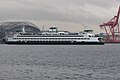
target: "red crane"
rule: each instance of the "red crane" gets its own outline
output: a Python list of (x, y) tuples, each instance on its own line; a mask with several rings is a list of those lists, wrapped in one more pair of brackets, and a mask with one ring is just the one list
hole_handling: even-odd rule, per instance
[(120, 5), (118, 11), (118, 12), (116, 16), (115, 16), (108, 22), (104, 23), (100, 25), (98, 25), (102, 28), (104, 28), (107, 35), (106, 42), (120, 42), (120, 35), (119, 22), (119, 21), (120, 7)]

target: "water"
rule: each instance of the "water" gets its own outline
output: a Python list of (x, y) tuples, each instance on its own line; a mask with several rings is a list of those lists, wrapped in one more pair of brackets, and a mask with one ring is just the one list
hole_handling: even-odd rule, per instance
[(3, 44), (1, 45), (0, 46), (0, 80), (119, 80), (120, 78), (120, 44), (115, 44), (95, 45), (7, 45)]

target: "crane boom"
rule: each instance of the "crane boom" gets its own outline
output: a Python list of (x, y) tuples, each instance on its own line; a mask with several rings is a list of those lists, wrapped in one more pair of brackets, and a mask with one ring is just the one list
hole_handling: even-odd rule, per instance
[[(120, 36), (119, 23), (120, 7), (119, 5), (118, 11), (116, 16), (115, 16), (109, 21), (100, 25), (99, 26), (105, 29), (106, 33), (108, 36), (107, 35), (107, 40), (105, 41), (110, 42), (120, 42)], [(117, 35), (116, 33), (117, 30)], [(110, 38), (110, 36), (111, 36), (111, 37)]]

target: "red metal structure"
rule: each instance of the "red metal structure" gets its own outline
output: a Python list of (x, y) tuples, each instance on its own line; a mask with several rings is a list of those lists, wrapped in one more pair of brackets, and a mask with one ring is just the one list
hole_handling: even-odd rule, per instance
[(100, 27), (105, 29), (107, 35), (106, 40), (106, 42), (114, 42), (112, 43), (116, 42), (120, 42), (120, 34), (119, 21), (120, 9), (120, 5), (118, 11), (118, 12), (116, 16), (115, 16), (108, 22), (104, 23), (98, 26), (100, 26)]

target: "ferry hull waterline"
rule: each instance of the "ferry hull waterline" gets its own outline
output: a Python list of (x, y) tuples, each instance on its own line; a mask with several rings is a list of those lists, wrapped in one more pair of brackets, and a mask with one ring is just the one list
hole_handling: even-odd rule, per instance
[(35, 42), (29, 41), (27, 42), (6, 42), (6, 44), (12, 45), (10, 44), (19, 45), (104, 45), (106, 43), (100, 42), (73, 42), (73, 43), (69, 41), (59, 42), (52, 42), (40, 41), (41, 42), (37, 41), (33, 41)]
[(58, 31), (56, 27), (53, 27), (51, 28), (47, 31), (42, 31), (38, 34), (31, 34), (25, 33), (24, 27), (23, 26), (23, 31), (19, 33), (14, 34), (14, 35), (9, 37), (8, 35), (6, 38), (5, 43), (8, 44), (23, 44), (21, 45), (26, 44), (24, 45), (28, 44), (43, 45), (103, 45), (105, 43), (102, 37), (94, 37), (96, 36), (92, 33), (84, 32), (75, 33), (71, 33), (67, 31)]

